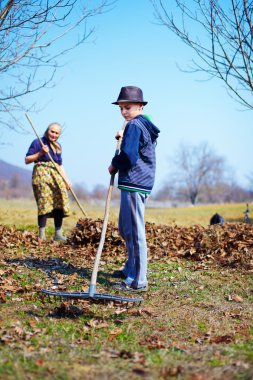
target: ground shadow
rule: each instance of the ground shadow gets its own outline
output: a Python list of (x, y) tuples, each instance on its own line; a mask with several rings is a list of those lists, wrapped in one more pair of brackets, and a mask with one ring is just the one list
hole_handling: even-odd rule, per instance
[[(70, 276), (76, 273), (80, 278), (91, 279), (92, 269), (88, 268), (84, 268), (76, 267), (69, 263), (66, 263), (63, 258), (54, 257), (50, 257), (45, 260), (45, 259), (36, 258), (32, 257), (28, 257), (24, 259), (6, 259), (5, 261), (10, 264), (18, 264), (26, 267), (32, 269), (39, 269), (43, 271), (52, 281), (52, 285), (58, 285), (58, 280), (55, 273), (59, 273), (68, 276)], [(111, 274), (100, 270), (98, 273), (97, 283), (104, 286), (109, 286), (112, 284), (110, 280)]]
[(240, 218), (228, 218), (227, 217), (226, 222), (234, 223), (247, 224), (248, 224), (252, 225), (252, 221), (253, 220), (249, 219), (249, 222), (245, 222), (243, 217)]

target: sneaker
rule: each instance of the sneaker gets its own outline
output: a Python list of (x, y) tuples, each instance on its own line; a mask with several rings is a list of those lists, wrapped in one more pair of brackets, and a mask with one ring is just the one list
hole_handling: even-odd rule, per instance
[(138, 288), (134, 288), (128, 285), (123, 282), (119, 283), (118, 283), (114, 285), (113, 284), (113, 289), (115, 290), (129, 292), (146, 292), (148, 290), (148, 286), (146, 286)]
[(123, 271), (121, 270), (116, 270), (112, 273), (112, 277), (115, 278), (120, 278), (125, 279), (126, 277)]

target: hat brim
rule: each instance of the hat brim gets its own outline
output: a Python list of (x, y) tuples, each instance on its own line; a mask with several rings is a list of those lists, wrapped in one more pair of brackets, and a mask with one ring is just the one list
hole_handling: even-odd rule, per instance
[(144, 105), (144, 106), (149, 103), (146, 101), (139, 101), (125, 100), (121, 100), (119, 101), (113, 102), (110, 104), (119, 105), (121, 103), (140, 103)]

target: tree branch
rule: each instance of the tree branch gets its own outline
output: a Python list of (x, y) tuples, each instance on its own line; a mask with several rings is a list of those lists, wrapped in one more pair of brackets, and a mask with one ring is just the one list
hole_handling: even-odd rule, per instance
[[(176, 35), (186, 44), (193, 49), (195, 53), (199, 58), (200, 62), (193, 61), (195, 69), (191, 70), (191, 72), (203, 71), (213, 77), (220, 78), (226, 85), (231, 95), (241, 104), (250, 109), (253, 109), (253, 63), (252, 59), (253, 51), (253, 30), (252, 26), (253, 2), (248, 3), (246, 0), (231, 0), (221, 5), (217, 0), (193, 0), (186, 3), (182, 0), (173, 0), (176, 7), (174, 11), (170, 14), (168, 13), (163, 0), (150, 0), (153, 5), (156, 17), (162, 25), (169, 29)], [(197, 37), (192, 37), (195, 31)], [(178, 19), (181, 15), (181, 23)], [(175, 16), (179, 12), (178, 18)], [(186, 22), (189, 22), (188, 28)]]

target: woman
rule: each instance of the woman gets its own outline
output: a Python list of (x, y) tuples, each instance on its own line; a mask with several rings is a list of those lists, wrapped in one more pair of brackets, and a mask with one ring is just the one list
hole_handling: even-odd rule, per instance
[[(32, 181), (33, 190), (38, 208), (39, 239), (46, 240), (45, 231), (47, 220), (48, 217), (54, 217), (55, 233), (54, 240), (62, 241), (66, 241), (66, 237), (62, 233), (62, 222), (63, 218), (69, 215), (70, 211), (68, 197), (66, 190), (70, 190), (71, 185), (64, 171), (62, 164), (62, 151), (61, 146), (57, 141), (61, 133), (61, 126), (57, 123), (54, 122), (49, 125), (42, 139), (43, 145), (41, 146), (39, 139), (35, 139), (30, 146), (26, 155), (25, 162), (26, 164), (35, 163), (33, 170)], [(52, 163), (47, 153), (51, 153), (50, 154), (62, 175), (62, 177)]]

